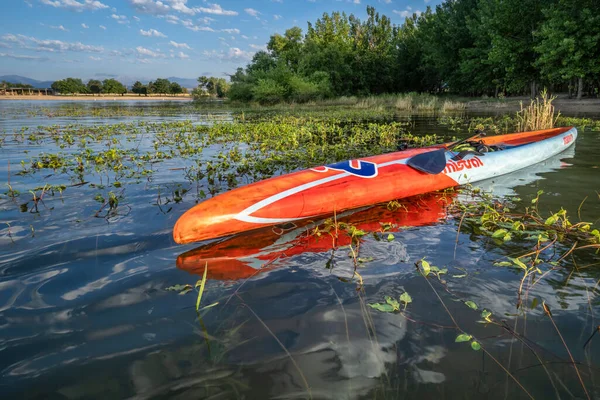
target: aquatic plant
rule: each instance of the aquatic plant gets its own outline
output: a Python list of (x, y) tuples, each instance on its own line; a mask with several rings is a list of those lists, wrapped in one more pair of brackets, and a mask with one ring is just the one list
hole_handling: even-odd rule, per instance
[(520, 102), (520, 111), (518, 111), (516, 115), (518, 131), (532, 131), (553, 128), (556, 124), (557, 119), (561, 113), (555, 114), (555, 109), (552, 103), (556, 98), (555, 96), (550, 97), (545, 89), (541, 92), (541, 96), (537, 97), (526, 107), (524, 107), (522, 102)]

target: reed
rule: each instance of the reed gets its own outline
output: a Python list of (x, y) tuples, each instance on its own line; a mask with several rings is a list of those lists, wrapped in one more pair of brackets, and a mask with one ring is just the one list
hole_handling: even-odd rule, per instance
[(395, 104), (395, 108), (399, 110), (411, 111), (413, 107), (413, 98), (410, 94), (405, 96), (399, 96), (396, 101)]
[(517, 112), (516, 118), (518, 131), (530, 131), (554, 128), (560, 113), (555, 113), (555, 108), (552, 103), (556, 98), (555, 96), (550, 97), (545, 89), (541, 92), (541, 96), (531, 101), (527, 107), (524, 107), (522, 101), (520, 104), (520, 111)]
[(443, 104), (442, 103), (441, 111), (443, 112), (458, 111), (462, 111), (466, 109), (466, 104), (461, 102), (456, 102), (449, 100), (445, 100)]
[(423, 96), (422, 101), (415, 108), (419, 111), (434, 111), (437, 107), (437, 98), (432, 96)]

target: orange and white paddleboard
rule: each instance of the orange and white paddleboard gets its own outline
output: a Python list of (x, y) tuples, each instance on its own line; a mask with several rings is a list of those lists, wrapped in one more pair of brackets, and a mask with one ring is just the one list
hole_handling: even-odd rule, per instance
[(479, 155), (469, 154), (455, 162), (457, 153), (450, 150), (445, 151), (445, 168), (439, 173), (427, 173), (407, 165), (411, 158), (427, 153), (438, 152), (451, 144), (412, 149), (336, 163), (271, 178), (234, 189), (218, 195), (195, 206), (183, 214), (176, 223), (173, 232), (174, 241), (181, 244), (222, 237), (263, 227), (311, 218), (439, 190), (467, 183), (472, 183), (525, 168), (561, 152), (574, 143), (578, 131), (573, 127), (536, 131), (486, 137), (480, 140), (487, 146), (503, 144), (504, 150)]

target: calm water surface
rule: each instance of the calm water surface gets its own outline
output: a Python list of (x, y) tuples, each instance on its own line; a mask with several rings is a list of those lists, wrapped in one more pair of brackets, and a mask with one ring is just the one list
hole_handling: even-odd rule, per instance
[[(420, 212), (395, 217), (401, 228), (390, 241), (367, 236), (361, 244), (363, 291), (358, 291), (348, 246), (333, 250), (327, 241), (288, 245), (303, 229), (264, 233), (203, 246), (174, 244), (170, 233), (177, 218), (195, 203), (193, 196), (186, 196), (167, 213), (156, 205), (159, 191), (187, 184), (177, 160), (166, 160), (151, 181), (125, 186), (124, 211), (110, 220), (92, 217), (101, 205), (93, 198), (100, 189), (86, 185), (65, 190), (61, 196), (47, 196), (36, 214), (20, 208), (35, 187), (66, 182), (64, 176), (39, 173), (31, 177), (17, 175), (21, 162), (50, 149), (15, 140), (14, 132), (43, 125), (92, 124), (189, 119), (199, 124), (231, 119), (228, 111), (175, 111), (155, 112), (157, 105), (143, 104), (149, 111), (145, 116), (39, 116), (40, 103), (0, 102), (0, 132), (5, 137), (0, 152), (0, 193), (7, 192), (10, 160), (10, 184), (21, 192), (17, 199), (0, 196), (0, 397), (32, 399), (159, 398), (261, 399), (280, 398), (350, 399), (443, 398), (586, 398), (582, 386), (552, 321), (542, 313), (542, 300), (552, 309), (554, 322), (573, 356), (590, 397), (600, 397), (600, 334), (583, 349), (583, 345), (600, 323), (597, 314), (600, 259), (592, 252), (578, 251), (564, 261), (564, 266), (541, 279), (528, 293), (525, 314), (516, 309), (517, 293), (522, 275), (515, 270), (492, 265), (497, 261), (528, 252), (533, 242), (494, 244), (490, 239), (463, 231), (457, 236), (457, 219), (442, 219), (446, 209), (435, 199), (425, 199)], [(585, 131), (570, 150), (532, 168), (480, 184), (498, 196), (519, 197), (528, 205), (539, 189), (545, 192), (538, 207), (545, 213), (565, 207), (572, 218), (599, 223), (600, 213), (600, 132)], [(166, 289), (175, 285), (196, 284), (208, 258), (212, 262), (202, 304), (220, 303), (196, 316), (194, 291), (181, 295)], [(377, 312), (365, 304), (383, 302), (385, 296), (399, 297), (406, 290), (413, 298), (404, 315)], [(415, 272), (414, 263), (424, 257), (439, 268), (448, 268), (447, 289), (434, 279), (426, 280)], [(432, 117), (413, 118), (415, 132), (449, 133)], [(485, 351), (473, 351), (468, 343), (457, 343), (453, 320), (464, 330), (478, 339)], [(381, 222), (383, 208), (345, 218), (367, 224)], [(505, 321), (505, 327), (477, 323), (484, 308), (491, 311), (496, 321)], [(151, 146), (151, 134), (134, 145)], [(465, 299), (477, 303), (477, 312), (464, 305)], [(41, 104), (51, 112), (63, 104)]]

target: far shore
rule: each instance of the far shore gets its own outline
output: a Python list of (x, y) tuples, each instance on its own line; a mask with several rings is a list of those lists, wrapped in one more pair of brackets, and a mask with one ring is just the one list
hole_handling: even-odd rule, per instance
[[(465, 101), (467, 110), (472, 111), (479, 111), (483, 112), (490, 111), (519, 111), (521, 101), (525, 107), (530, 103), (530, 97), (522, 97), (513, 97), (502, 100), (497, 100), (493, 99), (487, 100), (469, 100)], [(600, 98), (586, 98), (581, 100), (571, 99), (563, 95), (556, 98), (552, 103), (557, 112), (575, 113), (579, 112), (588, 113), (600, 113)]]
[(44, 95), (40, 96), (34, 95), (0, 95), (0, 100), (16, 100), (39, 101), (126, 101), (130, 100), (149, 101), (192, 101), (193, 99), (191, 95), (181, 96), (149, 96), (127, 95), (123, 96), (119, 95), (87, 96), (66, 96)]
[[(0, 95), (0, 100), (51, 101), (113, 101), (117, 102), (122, 101), (185, 101), (189, 102), (193, 101), (192, 95), (164, 96), (157, 95), (141, 96), (129, 94), (124, 96), (116, 95), (102, 95), (98, 96), (86, 95), (72, 96), (50, 95)], [(520, 97), (509, 97), (505, 99), (481, 99), (457, 98), (456, 101), (464, 103), (466, 111), (481, 112), (513, 112), (519, 110), (521, 101), (525, 105), (529, 104), (530, 98), (526, 96)], [(553, 102), (556, 111), (566, 113), (600, 113), (600, 98), (587, 98), (580, 100), (570, 99), (565, 95), (560, 94)], [(325, 100), (322, 105), (317, 101), (314, 106), (326, 106), (336, 102), (334, 98), (333, 100)], [(351, 108), (354, 104), (347, 104)], [(439, 101), (444, 101), (442, 96)]]

